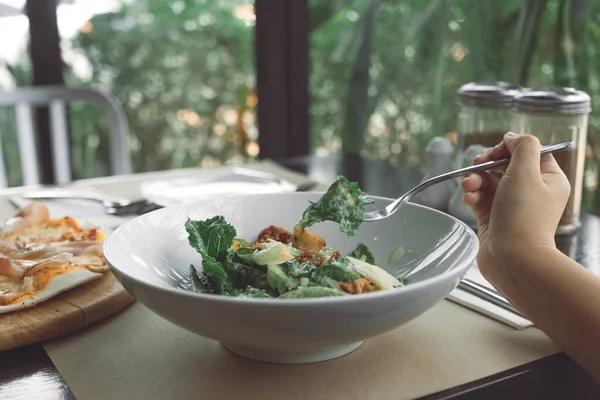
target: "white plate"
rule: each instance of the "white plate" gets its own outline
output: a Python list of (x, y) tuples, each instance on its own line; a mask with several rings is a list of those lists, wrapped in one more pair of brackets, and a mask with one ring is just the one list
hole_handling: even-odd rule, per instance
[(211, 177), (183, 178), (172, 180), (165, 180), (143, 183), (140, 189), (143, 197), (162, 206), (170, 206), (183, 204), (188, 202), (213, 198), (221, 198), (225, 196), (233, 196), (247, 194), (259, 194), (293, 192), (297, 187), (292, 184), (283, 180), (270, 179), (269, 175), (261, 176), (263, 174), (257, 171), (255, 176), (253, 171), (248, 173), (239, 173), (233, 172)]

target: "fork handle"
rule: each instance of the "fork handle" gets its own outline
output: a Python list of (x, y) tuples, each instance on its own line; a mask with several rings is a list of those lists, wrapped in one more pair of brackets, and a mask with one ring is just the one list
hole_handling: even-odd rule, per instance
[[(505, 158), (501, 160), (491, 161), (481, 164), (473, 165), (443, 174), (437, 176), (431, 179), (439, 179), (438, 182), (444, 181), (447, 179), (457, 178), (474, 172), (486, 171), (498, 166), (507, 164), (510, 162), (510, 158)], [(573, 145), (572, 139), (565, 142), (557, 143), (542, 147), (539, 154), (548, 154), (567, 149)]]
[(63, 199), (86, 200), (95, 201), (103, 204), (106, 200), (113, 201), (122, 199), (117, 199), (107, 196), (84, 193), (71, 192), (67, 190), (57, 189), (49, 189), (47, 190), (37, 190), (27, 193), (23, 193), (19, 195), (26, 199), (32, 200), (39, 199)]
[[(433, 185), (444, 181), (450, 179), (461, 177), (471, 173), (489, 170), (495, 167), (505, 165), (510, 162), (510, 158), (503, 159), (484, 163), (467, 167), (436, 176), (418, 185), (396, 201), (398, 206), (403, 202), (408, 200), (418, 193)], [(571, 148), (574, 142), (571, 140), (541, 147), (540, 154), (548, 154)]]
[[(449, 179), (457, 177), (463, 176), (470, 173), (483, 171), (491, 169), (497, 166), (508, 164), (510, 162), (510, 158), (506, 158), (508, 159), (503, 159), (484, 163), (467, 167), (445, 174), (440, 175), (435, 178), (442, 178)], [(540, 153), (541, 155), (548, 154), (560, 151), (572, 147), (574, 142), (571, 140), (541, 147)], [(445, 176), (450, 175), (447, 177)]]

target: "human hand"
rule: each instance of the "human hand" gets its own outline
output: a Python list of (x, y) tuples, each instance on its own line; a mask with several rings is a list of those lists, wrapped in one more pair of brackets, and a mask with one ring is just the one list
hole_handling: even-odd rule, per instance
[(554, 235), (570, 195), (570, 183), (551, 154), (540, 156), (541, 144), (535, 136), (507, 133), (501, 143), (495, 147), (486, 149), (481, 155), (475, 158), (474, 165), (510, 157), (509, 166), (498, 169), (505, 174), (500, 179), (489, 172), (471, 175), (463, 180), (464, 203), (472, 207), (478, 222), (478, 234), (480, 242), (478, 265), (483, 274), (501, 263), (510, 263), (511, 259), (546, 248), (555, 248)]

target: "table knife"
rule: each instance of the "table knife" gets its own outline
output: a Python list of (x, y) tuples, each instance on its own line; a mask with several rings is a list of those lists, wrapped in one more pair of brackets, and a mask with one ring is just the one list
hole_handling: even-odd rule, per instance
[(499, 307), (527, 319), (527, 318), (503, 297), (499, 292), (484, 285), (478, 283), (470, 279), (465, 278), (459, 283), (458, 287), (462, 290)]

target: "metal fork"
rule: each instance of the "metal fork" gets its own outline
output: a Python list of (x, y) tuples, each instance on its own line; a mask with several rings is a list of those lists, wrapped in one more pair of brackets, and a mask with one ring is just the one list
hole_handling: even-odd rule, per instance
[(116, 215), (139, 214), (146, 213), (163, 207), (144, 199), (131, 200), (103, 195), (99, 195), (84, 193), (72, 192), (62, 189), (50, 189), (48, 190), (38, 190), (28, 193), (19, 194), (20, 197), (31, 200), (40, 199), (61, 199), (88, 200), (101, 203), (105, 208), (108, 214)]
[[(503, 160), (492, 161), (460, 169), (436, 176), (421, 183), (385, 207), (375, 211), (365, 212), (363, 221), (377, 221), (387, 218), (397, 211), (402, 204), (408, 201), (416, 195), (431, 186), (444, 181), (477, 172), (485, 171), (498, 166), (504, 165), (509, 163), (510, 159), (501, 159)], [(542, 147), (541, 154), (553, 153), (573, 147), (573, 140), (559, 143)]]
[[(87, 200), (101, 203), (105, 207), (107, 214), (118, 215), (139, 215), (162, 208), (163, 206), (144, 199), (131, 200), (99, 194), (98, 195), (85, 193), (73, 192), (62, 189), (49, 189), (47, 190), (36, 190), (31, 192), (18, 195), (21, 198), (30, 200), (41, 199), (60, 199)], [(313, 181), (308, 181), (295, 186), (295, 192), (311, 191), (318, 183)], [(265, 174), (260, 177), (268, 176)]]

